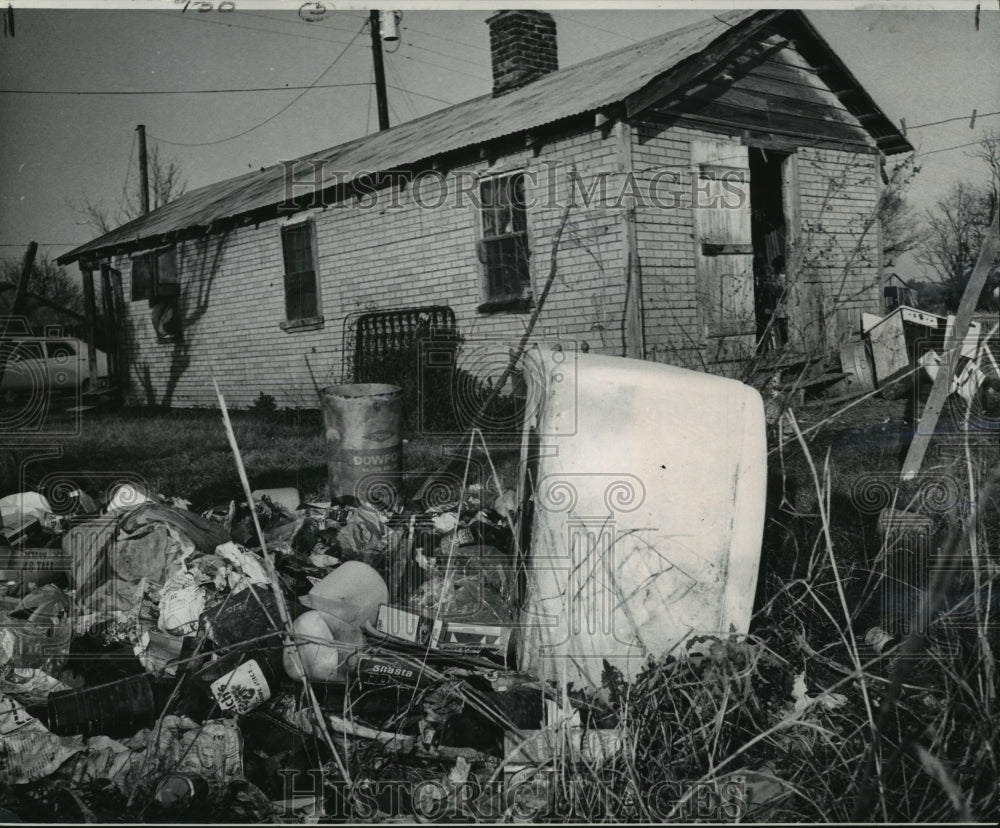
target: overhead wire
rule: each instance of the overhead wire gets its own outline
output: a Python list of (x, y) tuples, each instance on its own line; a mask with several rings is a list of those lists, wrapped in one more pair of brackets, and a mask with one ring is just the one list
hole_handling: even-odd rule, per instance
[(256, 130), (277, 118), (307, 94), (343, 57), (363, 31), (363, 27), (355, 33), (351, 41), (344, 47), (324, 70), (320, 73), (315, 82), (295, 96), (295, 98), (268, 118), (252, 127), (225, 138), (201, 142), (185, 142), (171, 141), (154, 136), (150, 136), (159, 142), (176, 146), (188, 146), (193, 147), (214, 145), (233, 140)]
[(581, 26), (623, 38), (633, 42), (637, 42), (641, 39), (629, 36), (622, 33), (591, 24), (583, 22), (574, 18), (567, 17), (567, 16), (550, 12), (554, 18), (560, 19)]
[(365, 135), (370, 134), (371, 112), (371, 106), (372, 94), (374, 87), (374, 66), (372, 66), (369, 75), (370, 80), (369, 82), (368, 97), (366, 107), (366, 124)]
[(133, 160), (136, 144), (136, 131), (133, 129), (132, 139), (129, 158), (122, 190), (121, 198), (117, 214), (117, 221), (122, 224), (122, 219), (127, 192), (128, 182)]
[(482, 61), (475, 61), (462, 58), (455, 55), (450, 55), (412, 43), (411, 41), (407, 41), (406, 45), (411, 48), (421, 51), (428, 52), (437, 56), (452, 60), (457, 61), (482, 69), (483, 65)]
[(350, 83), (314, 84), (290, 86), (225, 88), (209, 89), (151, 90), (12, 90), (0, 89), (0, 94), (64, 95), (104, 96), (137, 95), (212, 94), (218, 94), (319, 89), (351, 87), (367, 85), (360, 82)]
[(259, 18), (290, 25), (302, 25), (316, 28), (329, 29), (351, 33), (355, 32), (355, 28), (348, 28), (331, 25), (325, 22), (325, 16), (322, 20), (312, 21), (304, 20), (296, 14), (296, 18), (287, 20), (269, 15), (242, 10), (235, 10), (234, 13)]
[[(39, 246), (66, 247), (75, 247), (86, 243), (87, 242), (77, 242), (68, 243), (66, 242), (37, 242)], [(0, 243), (0, 247), (17, 247), (22, 248), (26, 246), (25, 243)]]
[(414, 31), (429, 37), (447, 41), (475, 51), (481, 54), (481, 47), (472, 45), (456, 38), (431, 32), (410, 26), (411, 25), (405, 25), (400, 27), (403, 31)]
[[(949, 118), (917, 125), (907, 125), (907, 130), (917, 129), (959, 121), (968, 121), (973, 117), (971, 114)], [(974, 117), (977, 120), (984, 118), (1000, 115), (1000, 111), (995, 112), (981, 113), (977, 112)]]
[(303, 34), (296, 32), (286, 32), (213, 19), (200, 15), (196, 17), (164, 11), (149, 10), (148, 13), (169, 17), (176, 20), (186, 20), (191, 22), (222, 26), (234, 28), (239, 28), (274, 35), (307, 39), (330, 43), (344, 44), (346, 41), (335, 39)]
[(982, 141), (974, 141), (948, 147), (941, 148), (924, 152), (916, 150), (914, 154), (918, 157), (923, 157), (939, 153), (980, 145)]
[(430, 66), (434, 66), (454, 73), (475, 77), (478, 79), (488, 81), (490, 78), (482, 74), (471, 72), (464, 70), (459, 70), (448, 66), (423, 59), (414, 57), (407, 55), (403, 55), (404, 59)]
[(390, 73), (399, 85), (404, 94), (404, 98), (406, 101), (411, 114), (414, 119), (418, 117), (418, 115), (411, 96), (409, 92), (405, 87), (394, 66), (392, 61), (385, 61)]
[[(270, 87), (256, 87), (168, 90), (46, 90), (0, 89), (0, 94), (59, 95), (98, 96), (159, 95), (190, 94), (219, 94), (281, 91), (314, 90), (368, 86), (363, 82), (345, 82), (345, 83), (290, 85)], [(446, 104), (452, 105), (456, 102), (409, 90), (409, 94)], [(402, 87), (386, 85), (390, 88), (403, 91)]]

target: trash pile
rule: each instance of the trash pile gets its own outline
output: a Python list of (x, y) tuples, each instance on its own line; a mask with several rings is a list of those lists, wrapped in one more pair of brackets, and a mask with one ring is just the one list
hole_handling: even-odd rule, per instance
[(253, 491), (253, 504), (231, 502), (200, 513), (131, 484), (122, 484), (100, 504), (79, 490), (61, 497), (56, 509), (42, 493), (28, 492), (2, 498), (0, 681), (0, 808), (23, 821), (203, 821), (254, 822), (325, 817), (364, 818), (455, 815), (504, 817), (512, 775), (563, 750), (570, 759), (593, 761), (618, 747), (605, 710), (515, 670), (512, 639), (519, 601), (514, 496), (470, 486), (461, 501), (423, 509), (380, 510), (369, 504), (305, 503), (292, 488)]
[(219, 386), (215, 387), (245, 499), (196, 510), (131, 483), (119, 484), (97, 502), (78, 489), (24, 492), (0, 499), (0, 613), (0, 808), (23, 821), (159, 821), (254, 822), (282, 820), (525, 820), (533, 817), (600, 818), (594, 798), (627, 819), (639, 795), (622, 788), (631, 760), (606, 677), (634, 680), (654, 659), (691, 651), (685, 640), (748, 632), (763, 530), (766, 453), (764, 409), (758, 392), (737, 382), (659, 364), (592, 355), (570, 362), (561, 347), (534, 354), (521, 454), (525, 493), (504, 490), (490, 458), (492, 487), (464, 478), (459, 493), (425, 482), (423, 502), (402, 500), (398, 389), (379, 385), (338, 386), (323, 402), (331, 501), (305, 503), (295, 488), (252, 491)]

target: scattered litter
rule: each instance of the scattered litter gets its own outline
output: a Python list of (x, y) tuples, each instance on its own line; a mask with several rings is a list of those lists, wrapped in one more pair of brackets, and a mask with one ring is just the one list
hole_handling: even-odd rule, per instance
[[(396, 473), (398, 428), (362, 432), (375, 443), (392, 496), (379, 504), (336, 493), (335, 502), (306, 502), (296, 487), (251, 489), (243, 476), (244, 496), (198, 512), (185, 497), (165, 497), (137, 483), (119, 484), (101, 506), (78, 489), (71, 494), (71, 510), (57, 519), (41, 493), (26, 492), (1, 500), (7, 538), (44, 540), (37, 571), (22, 567), (0, 595), (0, 712), (2, 805), (12, 811), (64, 795), (74, 816), (99, 822), (97, 802), (113, 803), (114, 817), (139, 821), (316, 821), (339, 812), (340, 798), (371, 790), (378, 821), (428, 819), (445, 812), (468, 817), (486, 803), (501, 816), (502, 798), (493, 785), (564, 759), (574, 774), (616, 769), (624, 759), (626, 737), (604, 701), (535, 671), (517, 652), (518, 636), (537, 625), (523, 611), (526, 562), (521, 534), (522, 498), (496, 481), (463, 484), (461, 501), (401, 504)], [(59, 556), (58, 580), (40, 584), (42, 558)], [(764, 426), (758, 412), (750, 411), (746, 443), (752, 449)], [(405, 796), (386, 796), (377, 791), (385, 781), (406, 782)], [(838, 703), (832, 695), (809, 700), (803, 689), (795, 704)], [(300, 771), (314, 776), (311, 791), (289, 777)], [(744, 590), (757, 571), (746, 568)]]

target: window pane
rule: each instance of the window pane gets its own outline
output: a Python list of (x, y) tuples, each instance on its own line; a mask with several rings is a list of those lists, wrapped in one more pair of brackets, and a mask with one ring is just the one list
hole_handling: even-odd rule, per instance
[(311, 226), (308, 221), (282, 228), (282, 242), (285, 271), (287, 275), (311, 270), (314, 268), (311, 246)]
[(179, 291), (179, 281), (175, 263), (175, 249), (169, 249), (158, 254), (156, 260), (156, 292), (157, 296), (168, 295), (176, 295)]
[(528, 263), (528, 245), (524, 178), (522, 173), (504, 177), (489, 179), (481, 182), (483, 237), (482, 253), (485, 267), (488, 299), (493, 300), (523, 298), (530, 289), (530, 271)]
[(508, 218), (506, 200), (503, 196), (503, 180), (489, 179), (481, 184), (481, 193), (483, 216), (483, 233), (485, 238), (500, 235), (505, 232), (503, 228)]
[(285, 276), (286, 314), (288, 320), (308, 318), (318, 316), (318, 301), (315, 280), (315, 274), (312, 270)]
[(525, 205), (524, 184), (524, 180), (523, 175), (518, 175), (509, 179), (510, 185), (510, 204), (511, 218), (514, 232), (525, 232), (527, 228)]
[(45, 356), (41, 342), (22, 342), (16, 343), (16, 348), (11, 356), (14, 361), (43, 361)]
[(76, 355), (76, 352), (72, 344), (65, 342), (50, 342), (46, 344), (46, 348), (49, 358), (60, 359), (67, 359)]
[(137, 301), (149, 298), (152, 281), (152, 263), (151, 256), (147, 255), (143, 255), (132, 258), (132, 284), (131, 301)]
[(489, 298), (493, 299), (517, 297), (521, 297), (526, 288), (530, 287), (530, 274), (526, 253), (525, 240), (523, 236), (515, 235), (484, 241)]

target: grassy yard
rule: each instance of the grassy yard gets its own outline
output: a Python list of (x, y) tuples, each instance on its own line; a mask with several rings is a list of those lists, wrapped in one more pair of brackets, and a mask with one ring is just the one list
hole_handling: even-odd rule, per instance
[[(92, 410), (84, 412), (77, 430), (69, 414), (61, 414), (49, 421), (53, 431), (79, 431), (75, 436), (41, 438), (11, 443), (0, 450), (0, 496), (16, 491), (22, 474), (27, 488), (44, 487), (47, 479), (69, 480), (98, 499), (118, 480), (141, 478), (153, 491), (190, 500), (193, 508), (207, 508), (241, 495), (234, 461), (218, 410), (170, 410), (128, 409), (116, 412)], [(236, 436), (252, 487), (296, 486), (307, 499), (327, 499), (327, 448), (321, 414), (317, 411), (279, 411), (270, 413), (230, 412)], [(404, 434), (404, 475), (407, 494), (412, 494), (425, 475), (439, 467), (446, 457), (464, 456), (468, 445), (460, 437), (435, 439)], [(511, 449), (498, 451), (494, 457), (507, 484), (514, 483), (516, 460)]]

